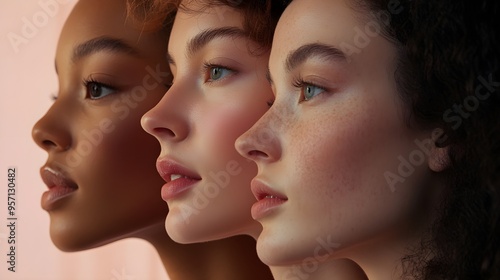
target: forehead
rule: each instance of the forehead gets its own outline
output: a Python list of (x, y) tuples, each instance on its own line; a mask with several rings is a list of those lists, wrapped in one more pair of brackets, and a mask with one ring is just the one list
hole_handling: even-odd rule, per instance
[(337, 46), (342, 42), (347, 42), (351, 40), (355, 27), (362, 25), (346, 2), (342, 0), (331, 0), (327, 1), (315, 0), (294, 0), (286, 10), (280, 19), (277, 26), (273, 43), (273, 51), (277, 50), (283, 54), (283, 50), (289, 50), (296, 49), (306, 43), (326, 43), (333, 44)]
[(63, 35), (75, 34), (77, 36), (84, 36), (90, 33), (96, 33), (100, 35), (109, 35), (111, 31), (119, 34), (125, 34), (129, 26), (126, 22), (126, 4), (125, 0), (115, 0), (101, 1), (101, 2), (94, 0), (80, 0), (75, 6), (67, 20), (63, 29)]
[(286, 10), (280, 19), (274, 37), (270, 60), (270, 69), (276, 71), (277, 65), (282, 65), (290, 53), (307, 44), (319, 43), (337, 48), (344, 52), (348, 60), (356, 67), (366, 69), (371, 69), (378, 63), (391, 64), (397, 54), (395, 45), (382, 36), (382, 24), (371, 17), (369, 11), (364, 14), (360, 9), (353, 10), (353, 4), (348, 0), (294, 0)]
[(181, 9), (177, 12), (174, 23), (171, 36), (176, 39), (171, 41), (172, 44), (176, 44), (179, 40), (191, 38), (203, 30), (209, 29), (229, 27), (236, 27), (242, 29), (243, 17), (239, 10), (226, 6), (214, 6), (206, 7), (202, 6), (196, 1), (184, 1)]
[(66, 21), (60, 36), (58, 47), (58, 52), (62, 55), (66, 53), (65, 57), (69, 57), (74, 47), (81, 43), (95, 38), (104, 36), (122, 40), (133, 46), (145, 54), (153, 52), (154, 49), (158, 47), (159, 43), (156, 39), (160, 38), (159, 33), (145, 32), (141, 32), (141, 23), (133, 21), (129, 15), (127, 15), (126, 0), (109, 0), (105, 1), (91, 0), (80, 0), (75, 6), (70, 15)]

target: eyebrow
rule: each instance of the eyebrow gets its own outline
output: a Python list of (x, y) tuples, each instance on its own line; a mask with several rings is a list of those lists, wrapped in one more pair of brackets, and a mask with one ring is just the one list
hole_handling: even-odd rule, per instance
[(346, 55), (339, 49), (332, 46), (318, 43), (312, 43), (304, 45), (293, 51), (288, 54), (285, 64), (285, 66), (288, 72), (292, 71), (294, 69), (309, 59), (315, 57), (334, 61), (345, 62), (347, 61)]
[(73, 52), (72, 59), (73, 62), (77, 61), (85, 57), (101, 51), (107, 51), (115, 53), (124, 53), (139, 57), (140, 53), (137, 49), (128, 44), (122, 40), (106, 36), (101, 36), (87, 41), (80, 44), (75, 47)]
[(247, 37), (247, 33), (241, 29), (234, 27), (225, 27), (221, 28), (209, 29), (203, 31), (199, 33), (187, 43), (188, 56), (191, 56), (198, 51), (204, 47), (213, 40), (219, 38), (226, 38), (224, 37), (234, 38)]
[[(201, 49), (203, 48), (212, 41), (216, 39), (225, 38), (248, 38), (248, 34), (243, 30), (239, 28), (235, 27), (223, 27), (217, 28), (203, 30), (191, 39), (188, 42), (186, 47), (187, 51), (187, 56), (188, 58), (192, 56)], [(167, 53), (167, 58), (169, 63), (175, 65), (174, 59), (170, 53)]]

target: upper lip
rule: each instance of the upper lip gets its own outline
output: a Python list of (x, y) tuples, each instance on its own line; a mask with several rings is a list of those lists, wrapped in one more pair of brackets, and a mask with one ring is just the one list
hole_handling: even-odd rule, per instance
[(266, 184), (255, 178), (251, 181), (251, 190), (255, 197), (258, 201), (263, 199), (267, 197), (272, 197), (276, 198), (287, 201), (289, 199), (284, 195), (274, 190), (268, 186)]
[(62, 187), (74, 189), (78, 188), (77, 184), (73, 181), (65, 176), (64, 176), (62, 171), (48, 166), (43, 166), (45, 167), (42, 167), (40, 172), (42, 180), (46, 184), (49, 189), (53, 188), (57, 186)]
[(171, 159), (166, 158), (162, 158), (158, 160), (156, 164), (157, 170), (159, 174), (166, 182), (170, 182), (171, 180), (171, 174), (175, 174), (194, 179), (200, 180), (201, 178), (198, 174), (181, 165), (175, 161)]

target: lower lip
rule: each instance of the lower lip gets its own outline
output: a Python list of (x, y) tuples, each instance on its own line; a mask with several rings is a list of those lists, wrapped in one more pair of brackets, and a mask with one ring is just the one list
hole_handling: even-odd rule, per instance
[(178, 198), (183, 194), (184, 194), (196, 183), (200, 181), (201, 180), (196, 179), (186, 178), (180, 178), (175, 180), (174, 180), (167, 183), (162, 186), (161, 193), (162, 199), (166, 201)]
[(263, 218), (269, 215), (277, 210), (278, 207), (282, 204), (286, 202), (287, 201), (279, 198), (265, 198), (261, 200), (260, 200), (253, 204), (251, 211), (252, 218), (255, 220), (258, 220)]
[(47, 191), (43, 193), (42, 198), (41, 205), (43, 209), (47, 211), (53, 210), (57, 207), (58, 202), (71, 195), (76, 191), (76, 189), (65, 187), (59, 186), (56, 186), (52, 187)]

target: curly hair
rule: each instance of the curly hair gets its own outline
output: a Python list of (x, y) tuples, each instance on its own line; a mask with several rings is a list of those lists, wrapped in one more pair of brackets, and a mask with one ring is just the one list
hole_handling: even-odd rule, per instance
[[(262, 51), (267, 51), (271, 48), (274, 31), (280, 16), (290, 1), (286, 0), (260, 0), (254, 1), (232, 0), (184, 0), (189, 2), (194, 1), (201, 5), (199, 10), (188, 10), (186, 3), (181, 0), (128, 0), (128, 10), (135, 18), (143, 22), (146, 26), (154, 28), (163, 25), (171, 24), (176, 12), (179, 10), (190, 12), (201, 12), (208, 8), (229, 7), (233, 8), (241, 12), (243, 16), (243, 29), (247, 34), (249, 39), (259, 44)], [(224, 10), (220, 9), (221, 16), (223, 16)]]
[(397, 1), (403, 9), (391, 16), (390, 24), (384, 26), (383, 34), (399, 48), (399, 59), (395, 77), (400, 95), (408, 110), (406, 115), (409, 125), (430, 128), (442, 128), (445, 135), (434, 144), (439, 147), (448, 147), (451, 165), (447, 174), (447, 194), (439, 208), (440, 215), (421, 245), (415, 252), (403, 259), (403, 266), (408, 274), (420, 279), (500, 279), (500, 188), (499, 183), (500, 165), (499, 117), (500, 112), (499, 79), (500, 48), (499, 39), (499, 2), (495, 0), (441, 0), (437, 1), (419, 0), (356, 0), (356, 7), (370, 12), (386, 10)]
[[(384, 27), (383, 34), (398, 47), (399, 62), (395, 77), (401, 98), (408, 109), (406, 117), (409, 125), (427, 128), (442, 128), (445, 135), (434, 144), (440, 147), (448, 147), (451, 165), (447, 174), (447, 193), (439, 209), (440, 215), (419, 248), (402, 260), (405, 273), (419, 279), (500, 279), (500, 129), (500, 97), (498, 93), (500, 62), (499, 33), (497, 29), (500, 25), (499, 8), (500, 2), (493, 0), (352, 0), (358, 8), (370, 12), (387, 11), (396, 2), (403, 8), (391, 14), (389, 24), (380, 24)], [(244, 16), (243, 26), (250, 38), (265, 48), (270, 48), (275, 26), (288, 1), (199, 0), (206, 5), (227, 6), (240, 10)], [(171, 20), (176, 11), (183, 8), (180, 0), (129, 0), (134, 13), (153, 26), (165, 24), (166, 19)]]

